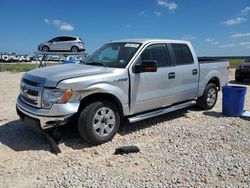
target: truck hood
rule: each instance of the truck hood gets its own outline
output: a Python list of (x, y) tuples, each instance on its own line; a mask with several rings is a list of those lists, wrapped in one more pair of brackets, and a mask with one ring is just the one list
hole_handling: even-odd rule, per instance
[(241, 67), (246, 68), (250, 68), (250, 63), (243, 63), (242, 62)]
[(67, 64), (63, 65), (58, 65), (47, 67), (35, 69), (26, 73), (24, 77), (33, 81), (40, 82), (42, 82), (44, 86), (49, 87), (56, 87), (58, 83), (59, 82), (66, 79), (78, 77), (89, 76), (103, 74), (110, 72), (114, 69), (112, 68), (104, 67), (87, 65), (81, 64)]

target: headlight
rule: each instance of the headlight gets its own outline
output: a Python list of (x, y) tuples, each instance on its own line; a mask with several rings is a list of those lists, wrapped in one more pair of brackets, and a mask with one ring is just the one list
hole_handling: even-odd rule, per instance
[(72, 90), (68, 89), (67, 90), (57, 89), (50, 89), (46, 88), (43, 90), (42, 99), (42, 108), (44, 108), (49, 109), (53, 104), (58, 103), (63, 104), (67, 102), (72, 95)]

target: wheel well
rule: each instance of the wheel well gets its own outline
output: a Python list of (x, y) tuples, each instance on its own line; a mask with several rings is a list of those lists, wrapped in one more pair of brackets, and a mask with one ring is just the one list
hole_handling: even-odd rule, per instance
[(44, 46), (43, 44), (42, 49), (45, 47), (46, 47), (50, 50), (49, 46), (45, 45)]
[(111, 94), (103, 93), (96, 93), (98, 94), (93, 94), (86, 97), (81, 100), (80, 106), (78, 110), (78, 112), (79, 114), (84, 107), (85, 106), (91, 103), (92, 102), (99, 100), (104, 100), (108, 101), (113, 102), (116, 107), (117, 107), (119, 111), (121, 116), (123, 117), (123, 110), (122, 105), (118, 98)]
[(71, 47), (72, 50), (75, 46), (78, 50), (79, 48), (78, 47), (74, 45), (74, 46)]
[(218, 88), (217, 88), (219, 92), (220, 88), (220, 82), (218, 78), (216, 77), (212, 77), (214, 78), (210, 79), (207, 85), (211, 83), (215, 84)]

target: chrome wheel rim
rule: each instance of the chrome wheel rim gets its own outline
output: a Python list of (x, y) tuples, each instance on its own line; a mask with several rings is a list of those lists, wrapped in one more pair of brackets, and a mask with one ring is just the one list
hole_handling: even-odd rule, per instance
[(213, 88), (211, 88), (208, 92), (207, 99), (207, 103), (209, 106), (213, 106), (216, 100), (216, 90)]
[(116, 121), (115, 117), (115, 113), (109, 108), (107, 107), (103, 107), (98, 110), (97, 111), (94, 116), (92, 125), (93, 125), (94, 130), (97, 135), (101, 137), (105, 137), (109, 135), (113, 130), (115, 126)]

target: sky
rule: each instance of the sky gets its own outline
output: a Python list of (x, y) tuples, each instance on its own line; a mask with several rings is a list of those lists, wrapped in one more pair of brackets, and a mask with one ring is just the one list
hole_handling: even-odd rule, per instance
[(100, 47), (103, 43), (118, 39), (143, 38), (154, 38), (171, 39), (190, 40), (199, 56), (240, 56), (245, 55), (250, 56), (250, 0), (0, 0), (0, 52), (9, 52), (26, 53), (32, 55), (37, 49), (38, 44), (57, 36), (80, 36), (85, 42), (87, 53), (92, 53), (96, 48)]

